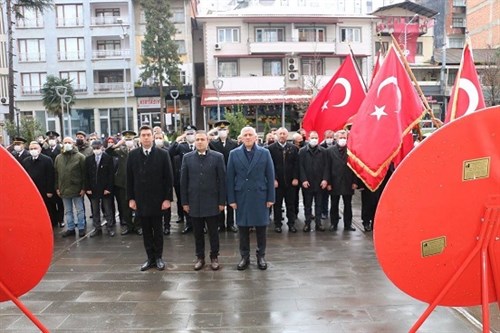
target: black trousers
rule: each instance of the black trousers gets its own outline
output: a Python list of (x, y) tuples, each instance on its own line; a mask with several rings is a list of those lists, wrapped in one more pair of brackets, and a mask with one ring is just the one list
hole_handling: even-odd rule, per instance
[(342, 197), (344, 208), (343, 221), (344, 219), (344, 228), (350, 228), (352, 223), (352, 195), (333, 195), (332, 193), (331, 200), (331, 213), (330, 211), (331, 225), (334, 226), (338, 226), (339, 216), (339, 207), (340, 197)]
[(162, 216), (164, 229), (166, 229), (170, 230), (171, 214), (171, 208), (168, 209), (163, 211)]
[(162, 215), (156, 216), (142, 216), (139, 218), (142, 224), (143, 232), (143, 236), (144, 246), (149, 260), (155, 260), (162, 257), (163, 249), (163, 236)]
[(107, 228), (108, 230), (112, 229), (115, 225), (115, 216), (113, 212), (112, 206), (114, 205), (114, 198), (112, 194), (104, 196), (100, 198), (91, 197), (91, 204), (93, 220), (93, 225), (95, 229), (101, 229), (101, 209), (107, 222)]
[(275, 189), (276, 197), (275, 203), (273, 207), (274, 215), (274, 223), (276, 227), (282, 227), (282, 211), (281, 209), (284, 199), (286, 207), (287, 224), (294, 227), (296, 214), (295, 211), (296, 195), (297, 187), (288, 186), (284, 187), (281, 186)]
[[(246, 258), (250, 258), (250, 227), (245, 227), (239, 226), (239, 237), (240, 243), (239, 248), (241, 257)], [(258, 226), (254, 228), (256, 229), (257, 246), (256, 253), (257, 257), (264, 257), (266, 249), (266, 236), (267, 226)]]
[(328, 208), (329, 204), (330, 194), (328, 190), (324, 189), (325, 190), (321, 190), (322, 194), (322, 206), (321, 213), (326, 216), (328, 215), (329, 207)]
[(234, 225), (234, 212), (233, 208), (229, 205), (226, 205), (226, 210), (221, 212), (219, 215), (219, 219), (218, 226), (221, 228), (229, 228)]
[(321, 211), (322, 207), (323, 191), (321, 190), (313, 191), (315, 190), (302, 189), (303, 194), (304, 206), (305, 222), (308, 226), (312, 220), (312, 203), (314, 199), (314, 203), (315, 221), (316, 225), (321, 225)]
[(174, 188), (176, 196), (176, 200), (177, 210), (178, 220), (184, 220), (184, 211), (181, 202), (181, 194), (180, 183), (174, 183)]
[(62, 221), (58, 219), (57, 206), (56, 208), (55, 198), (58, 197), (62, 204), (62, 200), (56, 195), (58, 194), (53, 194), (52, 198), (48, 198), (47, 199), (46, 194), (41, 194), (42, 197), (48, 213), (51, 221), (52, 226), (58, 226), (58, 222)]
[(193, 232), (195, 240), (195, 249), (196, 257), (201, 259), (205, 259), (205, 240), (204, 229), (205, 225), (207, 226), (210, 245), (210, 259), (217, 258), (219, 254), (219, 240), (218, 225), (219, 215), (208, 217), (190, 217), (193, 225)]
[(370, 225), (374, 220), (377, 205), (380, 198), (380, 191), (373, 192), (368, 189), (361, 190), (361, 197), (362, 205), (361, 214), (362, 220), (364, 225)]
[(140, 223), (139, 219), (133, 219), (132, 214), (132, 210), (130, 209), (126, 194), (126, 189), (121, 187), (115, 186), (114, 189), (116, 199), (121, 222), (121, 224), (126, 224), (130, 231), (140, 228)]

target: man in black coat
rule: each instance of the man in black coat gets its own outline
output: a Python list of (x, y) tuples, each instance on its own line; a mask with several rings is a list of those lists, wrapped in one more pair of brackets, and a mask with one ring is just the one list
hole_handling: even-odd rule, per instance
[(211, 252), (210, 250), (211, 267), (214, 271), (219, 269), (218, 257), (219, 251), (219, 246), (218, 223), (220, 212), (224, 210), (226, 202), (226, 169), (223, 155), (219, 152), (208, 150), (208, 136), (205, 131), (198, 131), (195, 136), (196, 151), (190, 152), (184, 156), (181, 169), (181, 183), (182, 193), (181, 200), (184, 211), (188, 213), (191, 217), (194, 231), (197, 261), (193, 269), (198, 270), (202, 269), (205, 264), (205, 250), (204, 229), (206, 224), (208, 230)]
[(195, 135), (196, 127), (191, 125), (184, 126), (184, 134), (178, 137), (174, 143), (169, 147), (169, 152), (172, 159), (174, 179), (174, 187), (177, 199), (177, 212), (179, 220), (176, 223), (181, 223), (185, 216), (186, 224), (182, 232), (182, 234), (186, 234), (192, 231), (192, 223), (188, 213), (184, 214), (181, 203), (182, 189), (180, 185), (180, 177), (182, 160), (184, 155), (195, 150)]
[(51, 198), (55, 195), (55, 173), (53, 163), (51, 159), (41, 153), (41, 147), (36, 141), (32, 141), (29, 146), (29, 152), (30, 156), (25, 158), (21, 163), (37, 188), (43, 200), (49, 214), (53, 226), (57, 226), (57, 220)]
[[(325, 188), (322, 192), (322, 202), (321, 219), (327, 219), (329, 210), (329, 203), (330, 195), (329, 191)], [(324, 133), (324, 139), (320, 146), (326, 149), (327, 149), (335, 144), (335, 137), (334, 139), (335, 132), (332, 130), (326, 130)]]
[(296, 192), (299, 181), (298, 149), (294, 144), (287, 142), (288, 136), (288, 131), (284, 128), (279, 128), (277, 132), (278, 137), (278, 141), (272, 144), (268, 147), (273, 161), (275, 173), (275, 184), (276, 200), (273, 208), (274, 212), (274, 216), (275, 232), (282, 233), (282, 212), (281, 208), (284, 200), (286, 205), (287, 224), (290, 232), (294, 233), (298, 231), (295, 227), (296, 214), (295, 211)]
[(21, 137), (15, 137), (13, 141), (12, 149), (13, 150), (9, 149), (17, 161), (21, 164), (24, 159), (30, 156), (30, 153), (25, 149), (25, 145), (27, 142), (27, 140)]
[[(214, 125), (218, 132), (218, 139), (209, 143), (210, 149), (219, 152), (223, 154), (226, 167), (228, 160), (230, 151), (238, 147), (237, 141), (232, 139), (228, 137), (230, 123), (226, 120), (222, 120), (215, 123)], [(226, 210), (227, 210), (227, 214), (224, 213), (224, 209), (220, 214), (219, 219), (219, 231), (223, 231), (227, 230), (236, 233), (238, 230), (234, 223), (234, 211), (231, 206), (227, 205)]]
[(91, 143), (93, 154), (87, 157), (85, 161), (85, 190), (91, 201), (92, 212), (94, 228), (90, 234), (90, 238), (102, 234), (101, 219), (101, 210), (107, 222), (108, 235), (112, 238), (115, 234), (114, 228), (115, 226), (115, 216), (113, 207), (114, 203), (114, 197), (112, 194), (114, 183), (114, 169), (113, 158), (102, 150), (102, 141), (96, 140)]
[(143, 237), (145, 249), (148, 257), (147, 261), (140, 267), (142, 272), (156, 265), (158, 270), (165, 270), (165, 264), (162, 258), (163, 248), (163, 238), (162, 213), (171, 207), (173, 183), (172, 167), (169, 153), (165, 150), (156, 148), (153, 143), (153, 132), (150, 126), (144, 125), (139, 130), (140, 148), (130, 151), (127, 163), (127, 196), (129, 200), (129, 207), (136, 212), (136, 218), (140, 219), (142, 223)]
[(331, 210), (330, 214), (331, 222), (330, 230), (336, 232), (339, 220), (339, 207), (340, 197), (342, 197), (344, 208), (344, 212), (343, 216), (344, 222), (344, 231), (356, 231), (352, 226), (352, 198), (354, 191), (358, 186), (358, 181), (353, 171), (347, 166), (347, 141), (348, 133), (344, 130), (336, 131), (337, 142), (335, 145), (327, 149), (328, 173), (328, 190), (331, 191)]
[(317, 132), (311, 131), (309, 135), (309, 141), (299, 152), (299, 172), (304, 200), (305, 224), (303, 232), (311, 232), (312, 210), (312, 205), (313, 199), (315, 204), (315, 230), (320, 231), (326, 231), (321, 223), (321, 213), (320, 215), (323, 194), (323, 190), (327, 188), (327, 177), (326, 169), (327, 164), (326, 149), (318, 145), (319, 136)]

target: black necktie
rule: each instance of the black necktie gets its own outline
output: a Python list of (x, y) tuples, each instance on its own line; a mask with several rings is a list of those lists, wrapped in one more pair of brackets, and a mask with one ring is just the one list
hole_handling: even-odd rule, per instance
[(190, 146), (189, 145), (191, 152), (193, 149), (193, 145), (191, 143)]

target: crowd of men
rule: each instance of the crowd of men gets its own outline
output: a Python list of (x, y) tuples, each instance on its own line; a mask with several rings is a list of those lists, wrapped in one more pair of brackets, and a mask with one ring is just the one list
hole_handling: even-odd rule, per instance
[[(205, 267), (205, 234), (208, 234), (210, 246), (210, 268), (219, 270), (219, 232), (229, 231), (239, 234), (240, 261), (237, 270), (244, 270), (250, 265), (250, 231), (255, 230), (257, 243), (256, 254), (258, 269), (267, 269), (265, 257), (267, 227), (272, 216), (275, 233), (282, 233), (285, 216), (288, 232), (296, 233), (299, 197), (302, 190), (305, 218), (303, 232), (326, 231), (324, 221), (330, 216), (329, 231), (337, 231), (340, 219), (339, 202), (343, 201), (343, 230), (347, 232), (356, 231), (352, 224), (352, 197), (355, 189), (362, 189), (362, 218), (365, 232), (372, 231), (376, 206), (382, 189), (372, 192), (363, 188), (363, 184), (347, 165), (347, 131), (325, 131), (323, 142), (319, 143), (319, 134), (313, 131), (306, 136), (303, 130), (290, 135), (286, 128), (272, 129), (263, 142), (259, 142), (255, 128), (245, 126), (236, 140), (229, 137), (229, 121), (218, 121), (210, 132), (199, 131), (193, 126), (186, 126), (183, 133), (171, 144), (159, 127), (142, 126), (138, 132), (126, 131), (101, 141), (95, 132), (89, 135), (79, 130), (75, 138), (61, 136), (54, 131), (47, 131), (46, 136), (28, 143), (22, 138), (16, 138), (8, 149), (26, 170), (41, 194), (54, 227), (66, 228), (61, 237), (86, 236), (86, 216), (90, 216), (93, 224), (89, 237), (101, 236), (104, 228), (109, 237), (115, 236), (115, 226), (119, 220), (121, 236), (133, 233), (143, 236), (147, 260), (141, 267), (142, 272), (156, 266), (160, 271), (166, 267), (163, 258), (163, 235), (170, 235), (171, 207), (175, 190), (178, 223), (185, 223), (181, 234), (193, 232), (195, 239), (196, 271)], [(85, 195), (90, 203), (91, 211), (85, 211)]]

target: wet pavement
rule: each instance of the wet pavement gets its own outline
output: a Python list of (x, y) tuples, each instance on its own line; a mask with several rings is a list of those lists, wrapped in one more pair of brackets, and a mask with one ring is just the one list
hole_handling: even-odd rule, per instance
[[(144, 273), (138, 270), (146, 258), (141, 236), (133, 235), (120, 236), (117, 226), (117, 236), (110, 238), (106, 236), (62, 239), (56, 229), (54, 257), (49, 271), (39, 285), (20, 299), (52, 332), (238, 332), (249, 333), (280, 332), (348, 333), (361, 332), (407, 332), (428, 305), (403, 293), (389, 281), (379, 267), (373, 248), (372, 234), (361, 232), (359, 199), (356, 195), (354, 202), (354, 216), (355, 232), (343, 232), (341, 220), (338, 232), (320, 232), (302, 233), (303, 216), (299, 214), (298, 233), (290, 234), (285, 226), (282, 234), (277, 234), (269, 227), (267, 257), (269, 268), (265, 271), (258, 270), (254, 256), (249, 268), (242, 272), (235, 270), (239, 259), (237, 234), (221, 232), (220, 270), (215, 272), (207, 266), (199, 272), (194, 271), (194, 235), (180, 235), (183, 225), (172, 223), (172, 234), (165, 237), (164, 257), (168, 267), (162, 272), (152, 269)], [(480, 316), (480, 308), (457, 309), (438, 307), (418, 332), (482, 332), (473, 322)], [(37, 328), (11, 302), (0, 303), (0, 332), (38, 332)], [(492, 332), (500, 332), (500, 318), (497, 307), (492, 306)], [(255, 248), (255, 234), (251, 238), (253, 252)]]

